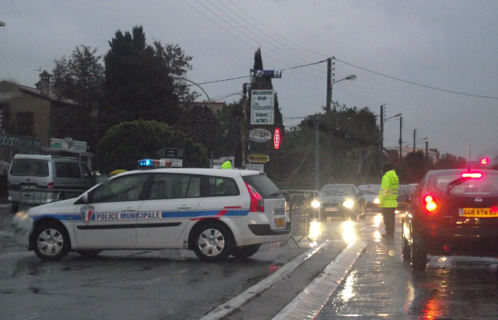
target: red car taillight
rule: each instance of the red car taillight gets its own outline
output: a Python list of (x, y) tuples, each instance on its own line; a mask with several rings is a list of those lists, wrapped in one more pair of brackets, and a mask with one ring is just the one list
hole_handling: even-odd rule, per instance
[(251, 186), (247, 183), (246, 183), (250, 196), (250, 212), (264, 212), (264, 201), (260, 194)]
[(48, 183), (47, 188), (50, 190), (54, 189), (54, 183)]
[(426, 203), (425, 208), (426, 208), (428, 212), (432, 212), (437, 209), (437, 204), (432, 196), (433, 195), (427, 195), (424, 197), (425, 205)]

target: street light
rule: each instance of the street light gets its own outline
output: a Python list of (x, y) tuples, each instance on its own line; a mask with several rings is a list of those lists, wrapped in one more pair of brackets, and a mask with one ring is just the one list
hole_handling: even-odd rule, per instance
[(195, 85), (200, 89), (202, 90), (202, 91), (205, 95), (208, 101), (208, 102), (212, 102), (211, 101), (208, 95), (202, 87), (193, 81), (183, 77), (179, 76), (175, 74), (170, 73), (169, 76), (174, 79), (183, 80), (191, 83)]
[(335, 81), (331, 81), (331, 58), (327, 59), (328, 63), (327, 87), (326, 113), (327, 119), (327, 127), (329, 139), (328, 158), (328, 165), (327, 170), (329, 171), (328, 176), (328, 183), (331, 183), (331, 162), (332, 154), (331, 150), (332, 148), (331, 125), (331, 115), (332, 93), (332, 88), (333, 84), (346, 80), (352, 81), (356, 80), (357, 76), (353, 74), (339, 80)]
[(398, 113), (393, 116), (383, 119), (384, 111), (384, 104), (380, 106), (380, 119), (379, 123), (380, 127), (380, 144), (379, 142), (380, 148), (380, 179), (382, 179), (383, 172), (382, 172), (384, 157), (383, 158), (384, 152), (384, 148), (383, 144), (384, 136), (384, 123), (389, 120), (395, 118), (402, 116), (402, 114)]

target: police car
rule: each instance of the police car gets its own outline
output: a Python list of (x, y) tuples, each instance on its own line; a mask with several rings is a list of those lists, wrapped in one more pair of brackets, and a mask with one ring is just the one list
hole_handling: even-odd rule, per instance
[[(61, 260), (71, 251), (87, 256), (95, 255), (104, 250), (121, 249), (192, 249), (202, 261), (221, 261), (232, 255), (236, 257), (248, 257), (256, 253), (263, 243), (285, 241), (290, 237), (291, 227), (285, 199), (270, 179), (262, 172), (247, 170), (204, 169), (182, 168), (155, 168), (148, 170), (136, 170), (121, 173), (90, 189), (79, 197), (31, 208), (27, 211), (18, 211), (13, 220), (14, 236), (17, 242), (31, 250), (42, 260)], [(146, 160), (138, 163), (151, 168), (157, 165), (157, 161)]]

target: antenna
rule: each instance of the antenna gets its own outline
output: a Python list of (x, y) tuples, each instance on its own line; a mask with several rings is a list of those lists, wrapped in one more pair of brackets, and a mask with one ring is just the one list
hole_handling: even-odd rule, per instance
[(471, 146), (469, 143), (469, 151), (468, 166), (468, 171), (472, 170), (471, 169)]

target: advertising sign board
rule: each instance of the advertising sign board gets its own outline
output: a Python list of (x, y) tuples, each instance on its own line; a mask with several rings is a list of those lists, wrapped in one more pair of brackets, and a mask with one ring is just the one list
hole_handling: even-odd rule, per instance
[(274, 125), (274, 90), (251, 90), (251, 125)]
[(272, 136), (271, 132), (265, 129), (260, 128), (256, 128), (256, 129), (251, 130), (249, 134), (249, 139), (253, 141), (262, 143), (263, 142), (269, 141), (272, 137)]

